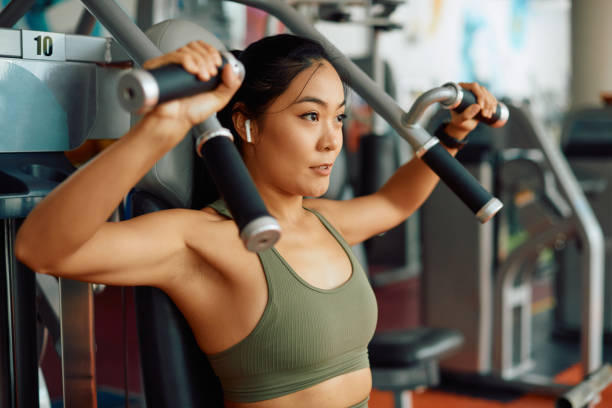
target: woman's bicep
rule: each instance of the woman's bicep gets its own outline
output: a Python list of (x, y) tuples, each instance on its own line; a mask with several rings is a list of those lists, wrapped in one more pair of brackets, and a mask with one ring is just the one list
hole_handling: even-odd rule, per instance
[(160, 286), (185, 270), (189, 266), (190, 258), (194, 256), (186, 246), (184, 236), (185, 215), (179, 210), (169, 210), (141, 216), (127, 221), (105, 223), (88, 241), (72, 254), (60, 262), (38, 272), (84, 281), (114, 285), (145, 285)]

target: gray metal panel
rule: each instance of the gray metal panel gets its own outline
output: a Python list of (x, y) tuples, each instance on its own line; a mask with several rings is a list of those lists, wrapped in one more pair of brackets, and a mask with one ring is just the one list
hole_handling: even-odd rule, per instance
[[(99, 62), (104, 63), (129, 61), (130, 59), (127, 53), (111, 38), (66, 34), (65, 37), (65, 57), (67, 61), (92, 62)], [(0, 56), (22, 58), (22, 31), (14, 29), (0, 29)]]
[(89, 63), (45, 61), (0, 58), (0, 121), (5, 124), (0, 129), (0, 152), (66, 151), (78, 147), (88, 138), (118, 138), (129, 129), (129, 114), (121, 109), (117, 103), (115, 93), (117, 78), (122, 70), (116, 68), (104, 67)]
[(66, 60), (71, 61), (96, 62), (109, 63), (123, 61), (130, 61), (129, 57), (121, 47), (113, 47), (114, 40), (112, 38), (96, 37), (92, 37), (80, 35), (66, 35)]
[(96, 79), (97, 93), (96, 103), (97, 109), (95, 119), (92, 127), (87, 135), (87, 139), (117, 139), (123, 136), (130, 128), (131, 115), (119, 105), (116, 91), (118, 79), (123, 72), (124, 69), (96, 66)]
[(84, 140), (93, 122), (96, 112), (96, 98), (95, 65), (89, 64), (11, 59), (0, 59), (0, 88), (4, 90), (0, 95), (0, 119), (3, 123), (12, 125), (0, 127), (0, 152), (65, 151), (79, 146)]
[(0, 56), (17, 57), (22, 57), (21, 44), (21, 30), (5, 29), (0, 29)]
[[(464, 345), (460, 350), (447, 358), (441, 363), (441, 367), (452, 370), (487, 374), (491, 368), (490, 355), (492, 347), (492, 253), (493, 223), (480, 224), (475, 222), (468, 209), (461, 205), (450, 189), (443, 184), (439, 184), (422, 208), (423, 264), (422, 285), (423, 291), (424, 325), (428, 326), (454, 328), (460, 330), (464, 337)], [(489, 163), (464, 166), (488, 189), (492, 189), (492, 170)]]

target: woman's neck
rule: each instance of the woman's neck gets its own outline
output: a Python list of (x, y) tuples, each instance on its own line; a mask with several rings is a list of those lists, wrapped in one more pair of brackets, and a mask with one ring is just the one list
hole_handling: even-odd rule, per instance
[(256, 185), (264, 202), (270, 214), (274, 217), (283, 225), (290, 226), (298, 223), (302, 218), (304, 214), (303, 206), (303, 197), (298, 195), (290, 195), (271, 188), (267, 188), (256, 183)]

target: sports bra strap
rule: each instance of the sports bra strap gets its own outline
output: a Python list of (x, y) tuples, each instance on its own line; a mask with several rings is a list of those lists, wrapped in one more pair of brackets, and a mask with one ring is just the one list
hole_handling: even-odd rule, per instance
[[(343, 246), (346, 251), (349, 246), (347, 242), (346, 242), (344, 238), (333, 226), (324, 216), (317, 211), (311, 208), (303, 207), (305, 209), (315, 215), (320, 221), (327, 229), (338, 242)], [(354, 255), (352, 251), (348, 251), (349, 257), (353, 257)]]
[(220, 214), (231, 219), (233, 219), (233, 217), (230, 212), (226, 204), (223, 200), (224, 199), (219, 199), (214, 202), (208, 205)]

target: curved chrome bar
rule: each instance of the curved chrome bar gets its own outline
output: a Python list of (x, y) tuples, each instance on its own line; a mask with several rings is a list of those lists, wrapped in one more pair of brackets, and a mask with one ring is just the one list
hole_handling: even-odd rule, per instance
[(428, 107), (435, 103), (440, 102), (447, 108), (451, 109), (454, 104), (455, 106), (457, 99), (460, 103), (461, 99), (460, 89), (455, 85), (446, 84), (443, 86), (432, 89), (424, 93), (417, 98), (409, 111), (402, 116), (402, 123), (404, 126), (417, 124)]

